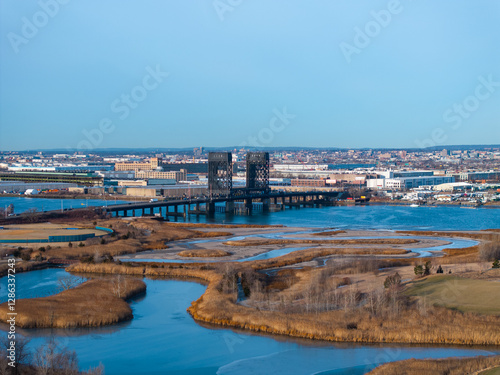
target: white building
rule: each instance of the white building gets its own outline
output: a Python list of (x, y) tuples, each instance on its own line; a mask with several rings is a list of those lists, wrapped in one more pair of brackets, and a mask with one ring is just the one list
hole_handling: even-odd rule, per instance
[(371, 179), (367, 179), (367, 187), (375, 189), (383, 189), (406, 190), (423, 186), (432, 186), (442, 184), (455, 182), (454, 177), (444, 176), (421, 176), (419, 177), (407, 177), (393, 178)]

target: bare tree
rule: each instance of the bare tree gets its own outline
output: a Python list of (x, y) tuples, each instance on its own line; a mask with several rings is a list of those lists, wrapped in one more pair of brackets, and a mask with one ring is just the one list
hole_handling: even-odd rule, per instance
[(1, 339), (1, 345), (2, 349), (9, 350), (11, 341), (15, 341), (15, 347), (16, 365), (13, 369), (11, 366), (7, 366), (9, 361), (5, 355), (0, 356), (0, 374), (18, 374), (18, 369), (20, 364), (25, 365), (30, 365), (31, 363), (32, 356), (28, 346), (30, 339), (24, 337), (18, 334), (15, 339), (11, 340), (6, 336)]
[(127, 278), (121, 275), (119, 275), (111, 279), (111, 287), (114, 295), (115, 295), (120, 298), (123, 296), (127, 288), (127, 282), (128, 282)]
[(62, 373), (66, 375), (78, 375), (79, 372), (78, 367), (78, 362), (76, 353), (65, 347), (59, 347), (59, 346), (53, 337), (49, 341), (37, 348), (34, 358), (34, 364), (37, 368), (37, 375), (50, 375), (56, 373)]
[(26, 218), (28, 222), (35, 222), (38, 216), (38, 212), (37, 208), (31, 208), (22, 213), (22, 216)]
[(64, 291), (65, 290), (71, 289), (75, 287), (80, 283), (79, 280), (73, 277), (69, 276), (64, 276), (59, 278), (58, 277), (58, 282), (57, 282), (60, 289)]
[(91, 368), (84, 373), (87, 375), (104, 375), (104, 367), (102, 363), (100, 363), (99, 366), (95, 367), (96, 368)]

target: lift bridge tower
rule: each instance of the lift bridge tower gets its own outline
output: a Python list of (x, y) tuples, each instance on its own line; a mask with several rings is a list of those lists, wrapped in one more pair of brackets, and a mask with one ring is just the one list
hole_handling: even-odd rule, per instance
[[(269, 193), (269, 152), (248, 152), (246, 156), (246, 192), (253, 195), (261, 196), (262, 208), (263, 212), (269, 212), (270, 200), (264, 196)], [(251, 198), (246, 200), (245, 204), (248, 215), (253, 211), (253, 203)]]
[(269, 152), (248, 152), (246, 156), (246, 188), (250, 191), (254, 190), (258, 191), (262, 193), (267, 193), (269, 190)]
[(232, 154), (229, 152), (210, 152), (208, 156), (208, 188), (210, 197), (221, 196), (227, 196), (231, 194), (232, 186)]

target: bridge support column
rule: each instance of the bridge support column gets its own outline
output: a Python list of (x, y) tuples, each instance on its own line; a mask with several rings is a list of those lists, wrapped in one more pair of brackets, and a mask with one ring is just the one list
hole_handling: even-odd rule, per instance
[(251, 214), (253, 210), (253, 203), (251, 198), (247, 198), (246, 200), (245, 198), (245, 206), (247, 214)]
[(263, 212), (268, 213), (270, 210), (270, 199), (266, 198), (268, 199), (262, 199), (263, 208)]
[(215, 203), (213, 202), (207, 202), (206, 205), (206, 214), (209, 216), (213, 216), (215, 212)]
[(178, 205), (176, 205), (175, 204), (174, 209), (175, 214), (178, 214)]
[(127, 210), (124, 210), (123, 213), (123, 217), (127, 217)]
[(234, 214), (234, 201), (226, 201), (225, 206), (225, 213), (228, 214)]

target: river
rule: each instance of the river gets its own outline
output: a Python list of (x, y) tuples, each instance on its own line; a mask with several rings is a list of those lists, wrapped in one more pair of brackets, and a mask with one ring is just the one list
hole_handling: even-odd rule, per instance
[(105, 206), (115, 204), (129, 203), (129, 201), (115, 200), (85, 199), (63, 199), (41, 198), (34, 198), (22, 196), (17, 197), (0, 197), (0, 207), (4, 208), (10, 204), (14, 204), (14, 213), (19, 214), (34, 208), (38, 211), (49, 211), (65, 209), (80, 208), (94, 206)]
[[(71, 330), (21, 330), (31, 338), (33, 347), (40, 344), (50, 335), (77, 352), (82, 369), (103, 363), (107, 374), (232, 374), (363, 374), (373, 368), (376, 363), (412, 358), (433, 358), (455, 356), (469, 356), (492, 353), (488, 348), (335, 344), (296, 340), (284, 337), (266, 336), (199, 325), (187, 314), (186, 308), (203, 293), (205, 286), (193, 282), (145, 279), (148, 288), (146, 295), (130, 302), (135, 316), (132, 321), (101, 328)], [(252, 216), (229, 216), (219, 214), (207, 221), (221, 223), (276, 224), (316, 228), (323, 227), (356, 229), (423, 230), (476, 230), (500, 227), (500, 211), (496, 209), (461, 209), (457, 207), (418, 208), (387, 206), (355, 206), (293, 209), (267, 214), (257, 213)], [(31, 272), (17, 275), (16, 282), (34, 290), (43, 290), (44, 295), (51, 294), (50, 288), (57, 288), (57, 278), (64, 276), (64, 271), (58, 269)], [(41, 203), (42, 199), (19, 198), (27, 205)], [(207, 222), (205, 216), (191, 216), (192, 221)], [(4, 288), (7, 282), (4, 277), (0, 282)]]
[[(230, 223), (241, 224), (282, 225), (298, 227), (324, 227), (358, 229), (413, 230), (478, 230), (492, 228), (500, 228), (500, 208), (489, 208), (465, 209), (458, 206), (420, 207), (372, 205), (361, 205), (359, 206), (344, 206), (313, 208), (296, 208), (270, 213), (255, 212), (252, 216), (216, 214), (213, 218), (208, 218), (203, 215), (191, 215), (187, 220), (195, 222)], [(13, 202), (17, 214), (36, 207), (39, 211), (46, 210), (58, 210), (62, 208), (79, 208), (87, 206), (102, 206), (121, 203), (131, 203), (124, 201), (107, 201), (96, 199), (57, 199), (18, 197), (0, 197), (0, 208)], [(136, 215), (140, 215), (142, 211), (137, 209)], [(176, 221), (185, 221), (181, 217)], [(171, 216), (169, 220), (176, 220)]]
[[(87, 329), (67, 330), (58, 329), (18, 330), (32, 338), (31, 346), (35, 347), (43, 343), (52, 334), (60, 344), (76, 351), (81, 369), (104, 363), (106, 375), (179, 374), (306, 374), (363, 374), (373, 368), (376, 363), (412, 358), (434, 358), (454, 356), (468, 356), (491, 354), (491, 350), (481, 348), (455, 347), (432, 347), (393, 345), (364, 345), (324, 343), (273, 336), (266, 336), (197, 324), (186, 311), (187, 307), (204, 292), (205, 287), (197, 283), (176, 280), (144, 279), (147, 285), (147, 294), (130, 302), (134, 315), (134, 320), (108, 327)], [(19, 274), (16, 281), (20, 283), (37, 285), (40, 280), (38, 273), (44, 272), (44, 278), (51, 273), (54, 279), (62, 276), (60, 268)], [(6, 284), (4, 277), (0, 282)]]

